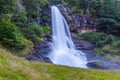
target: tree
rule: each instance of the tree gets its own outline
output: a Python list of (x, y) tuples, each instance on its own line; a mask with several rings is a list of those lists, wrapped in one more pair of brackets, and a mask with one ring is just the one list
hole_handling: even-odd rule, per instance
[(0, 14), (3, 14), (12, 12), (16, 9), (17, 3), (16, 5), (17, 1), (18, 0), (0, 0)]

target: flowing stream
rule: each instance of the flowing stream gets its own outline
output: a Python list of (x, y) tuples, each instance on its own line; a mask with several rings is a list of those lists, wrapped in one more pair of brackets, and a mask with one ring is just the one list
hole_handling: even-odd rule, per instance
[(52, 6), (51, 8), (52, 16), (52, 32), (53, 30), (52, 35), (52, 42), (50, 46), (52, 50), (52, 52), (51, 50), (48, 56), (54, 64), (69, 66), (74, 67), (87, 68), (86, 63), (87, 65), (87, 62), (85, 54), (83, 52), (76, 50), (73, 42), (71, 36), (69, 29), (69, 27), (65, 19), (58, 8), (56, 6)]

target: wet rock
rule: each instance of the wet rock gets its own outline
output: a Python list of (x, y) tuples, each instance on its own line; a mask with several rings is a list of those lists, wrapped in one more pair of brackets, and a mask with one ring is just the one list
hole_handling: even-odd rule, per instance
[(50, 60), (51, 59), (47, 57), (43, 59), (45, 61), (43, 62), (52, 63), (52, 61)]
[(39, 49), (44, 48), (48, 48), (49, 46), (47, 42), (40, 42), (38, 43)]
[(92, 32), (96, 31), (97, 21), (96, 20), (91, 18), (92, 17), (86, 16), (80, 16), (82, 15), (75, 13), (77, 14), (72, 13), (72, 8), (68, 6), (64, 7), (63, 5), (58, 5), (58, 7), (66, 19), (69, 25), (71, 31), (76, 32)]
[(73, 37), (73, 41), (75, 44), (76, 49), (81, 50), (93, 50), (95, 47), (95, 45), (88, 41), (78, 39), (78, 38)]
[(30, 61), (38, 61), (43, 62), (43, 60), (39, 58), (32, 55), (27, 55), (25, 58)]
[(48, 54), (51, 49), (49, 48), (44, 48), (42, 49), (37, 49), (36, 52), (39, 56), (40, 55), (44, 56)]
[(52, 35), (50, 34), (51, 35), (46, 35), (44, 38), (45, 41), (48, 42), (52, 42)]
[(46, 35), (44, 39), (47, 39), (44, 41), (38, 43), (38, 47), (35, 47), (34, 50), (31, 55), (27, 55), (25, 58), (28, 60), (33, 61), (38, 61), (43, 62), (52, 63), (52, 61), (47, 57), (46, 56), (50, 51), (51, 50), (49, 46), (49, 41), (47, 41), (48, 38), (51, 38), (51, 36), (47, 35), (47, 37)]
[(105, 67), (104, 67), (102, 62), (90, 62), (88, 64), (87, 62), (87, 66), (90, 68), (97, 69), (105, 69)]

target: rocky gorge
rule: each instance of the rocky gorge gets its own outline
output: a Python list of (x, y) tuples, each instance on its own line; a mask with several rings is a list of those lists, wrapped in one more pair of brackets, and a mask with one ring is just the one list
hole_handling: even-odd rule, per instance
[[(109, 70), (120, 70), (120, 62), (118, 61), (114, 61), (105, 59), (96, 55), (96, 52), (94, 50), (95, 46), (94, 44), (90, 42), (85, 40), (81, 40), (75, 37), (73, 37), (73, 40), (75, 44), (76, 49), (79, 50), (80, 50), (85, 53), (85, 54), (87, 58), (88, 63), (87, 64), (88, 68), (96, 69)], [(49, 41), (51, 41), (51, 36), (49, 35), (50, 36), (45, 36), (44, 40), (45, 38), (45, 41), (44, 42), (40, 42), (38, 43), (38, 47), (34, 47), (34, 51), (33, 53), (26, 56), (25, 58), (30, 61), (35, 61), (44, 62), (51, 63), (52, 65), (52, 61), (47, 57), (46, 56), (50, 51), (51, 50), (49, 46)]]
[[(88, 68), (99, 69), (111, 70), (112, 69), (116, 70), (120, 69), (120, 63), (118, 62), (116, 62), (109, 60), (104, 59), (97, 56), (95, 50), (94, 52), (94, 48), (97, 47), (92, 43), (88, 41), (84, 40), (82, 40), (78, 39), (76, 35), (73, 34), (77, 33), (94, 32), (96, 31), (97, 22), (96, 20), (91, 18), (88, 16), (82, 16), (78, 14), (74, 14), (72, 13), (72, 9), (69, 7), (65, 7), (61, 5), (58, 5), (59, 8), (66, 19), (69, 25), (69, 27), (72, 33), (73, 41), (75, 43), (76, 49), (80, 50), (86, 54), (87, 58), (88, 64), (87, 63)], [(38, 43), (38, 47), (34, 47), (34, 49), (33, 53), (26, 56), (25, 58), (28, 60), (32, 61), (36, 61), (52, 63), (52, 61), (47, 57), (46, 56), (49, 52), (51, 50), (49, 46), (49, 42), (51, 42), (52, 41), (51, 34), (48, 35), (44, 37), (44, 41)], [(46, 16), (47, 17), (43, 19), (37, 18), (33, 20), (39, 24), (42, 24), (47, 26), (51, 26), (51, 21), (50, 17), (51, 17), (50, 13), (50, 8), (47, 6), (44, 10), (43, 8), (43, 12)]]

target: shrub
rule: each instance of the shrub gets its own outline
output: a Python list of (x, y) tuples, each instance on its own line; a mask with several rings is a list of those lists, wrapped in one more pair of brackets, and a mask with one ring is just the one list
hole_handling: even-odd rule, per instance
[(10, 13), (11, 12), (15, 10), (17, 5), (16, 6), (17, 0), (6, 0), (8, 1), (4, 0), (0, 0), (0, 14)]
[(91, 33), (86, 33), (79, 35), (80, 38), (91, 41), (92, 43), (96, 44), (97, 47), (102, 47), (107, 44), (111, 45), (112, 46), (117, 47), (119, 43), (119, 39), (112, 35), (108, 35), (104, 33), (96, 32), (97, 33), (89, 32)]
[(14, 22), (17, 26), (21, 27), (25, 27), (24, 26), (27, 21), (27, 15), (26, 17), (27, 13), (24, 11), (26, 10), (19, 10), (18, 12), (14, 13), (11, 20), (13, 21), (11, 22)]
[(110, 35), (108, 35), (105, 39), (105, 43), (107, 44), (111, 44), (114, 40), (115, 39), (114, 36)]
[(79, 38), (87, 40), (93, 42), (96, 46), (95, 51), (96, 51), (98, 55), (106, 55), (106, 53), (111, 55), (112, 54), (119, 54), (120, 49), (119, 51), (120, 45), (120, 41), (118, 37), (112, 35), (108, 35), (104, 33), (98, 32), (95, 33), (91, 32), (89, 33), (85, 33), (81, 34), (78, 36)]
[(119, 32), (120, 30), (120, 25), (119, 21), (115, 20), (117, 19), (109, 18), (100, 18), (98, 21), (99, 23), (97, 27), (98, 32), (99, 31), (103, 31), (104, 32), (113, 34), (118, 35), (120, 34)]
[(104, 41), (99, 41), (97, 42), (96, 43), (96, 47), (102, 47), (106, 44), (105, 43)]
[(89, 33), (85, 33), (78, 36), (84, 39), (88, 40), (95, 44), (97, 44), (95, 43), (101, 41), (105, 40), (106, 34), (105, 33), (101, 33), (97, 32), (95, 33), (91, 32)]
[(8, 19), (10, 20), (12, 18), (13, 14), (1, 14), (0, 17), (0, 21)]
[(44, 39), (42, 39), (43, 37), (43, 36), (50, 33), (50, 28), (49, 28), (45, 26), (39, 25), (37, 23), (31, 22), (33, 23), (30, 23), (26, 26), (28, 27), (23, 28), (22, 31), (27, 39), (31, 40), (36, 46), (38, 42)]
[(51, 32), (51, 28), (46, 26), (41, 26), (43, 31), (43, 34), (44, 36), (50, 33)]
[(40, 37), (44, 36), (43, 35), (43, 32), (42, 27), (41, 27), (36, 23), (33, 22), (28, 24), (28, 28), (27, 29), (32, 33), (30, 34), (34, 34)]
[(111, 44), (111, 46), (120, 48), (120, 40), (116, 40), (118, 41), (113, 41)]
[(26, 47), (25, 42), (25, 38), (23, 38), (23, 37), (20, 33), (16, 26), (13, 24), (8, 20), (2, 20), (0, 23), (0, 43), (7, 48), (12, 50), (16, 50), (14, 49), (19, 50), (24, 49)]
[(26, 5), (26, 9), (28, 13), (28, 15), (31, 19), (32, 18), (40, 17), (40, 13), (42, 10), (42, 8), (49, 4), (49, 1), (47, 0), (29, 0), (29, 1), (27, 0), (23, 0), (24, 4)]

